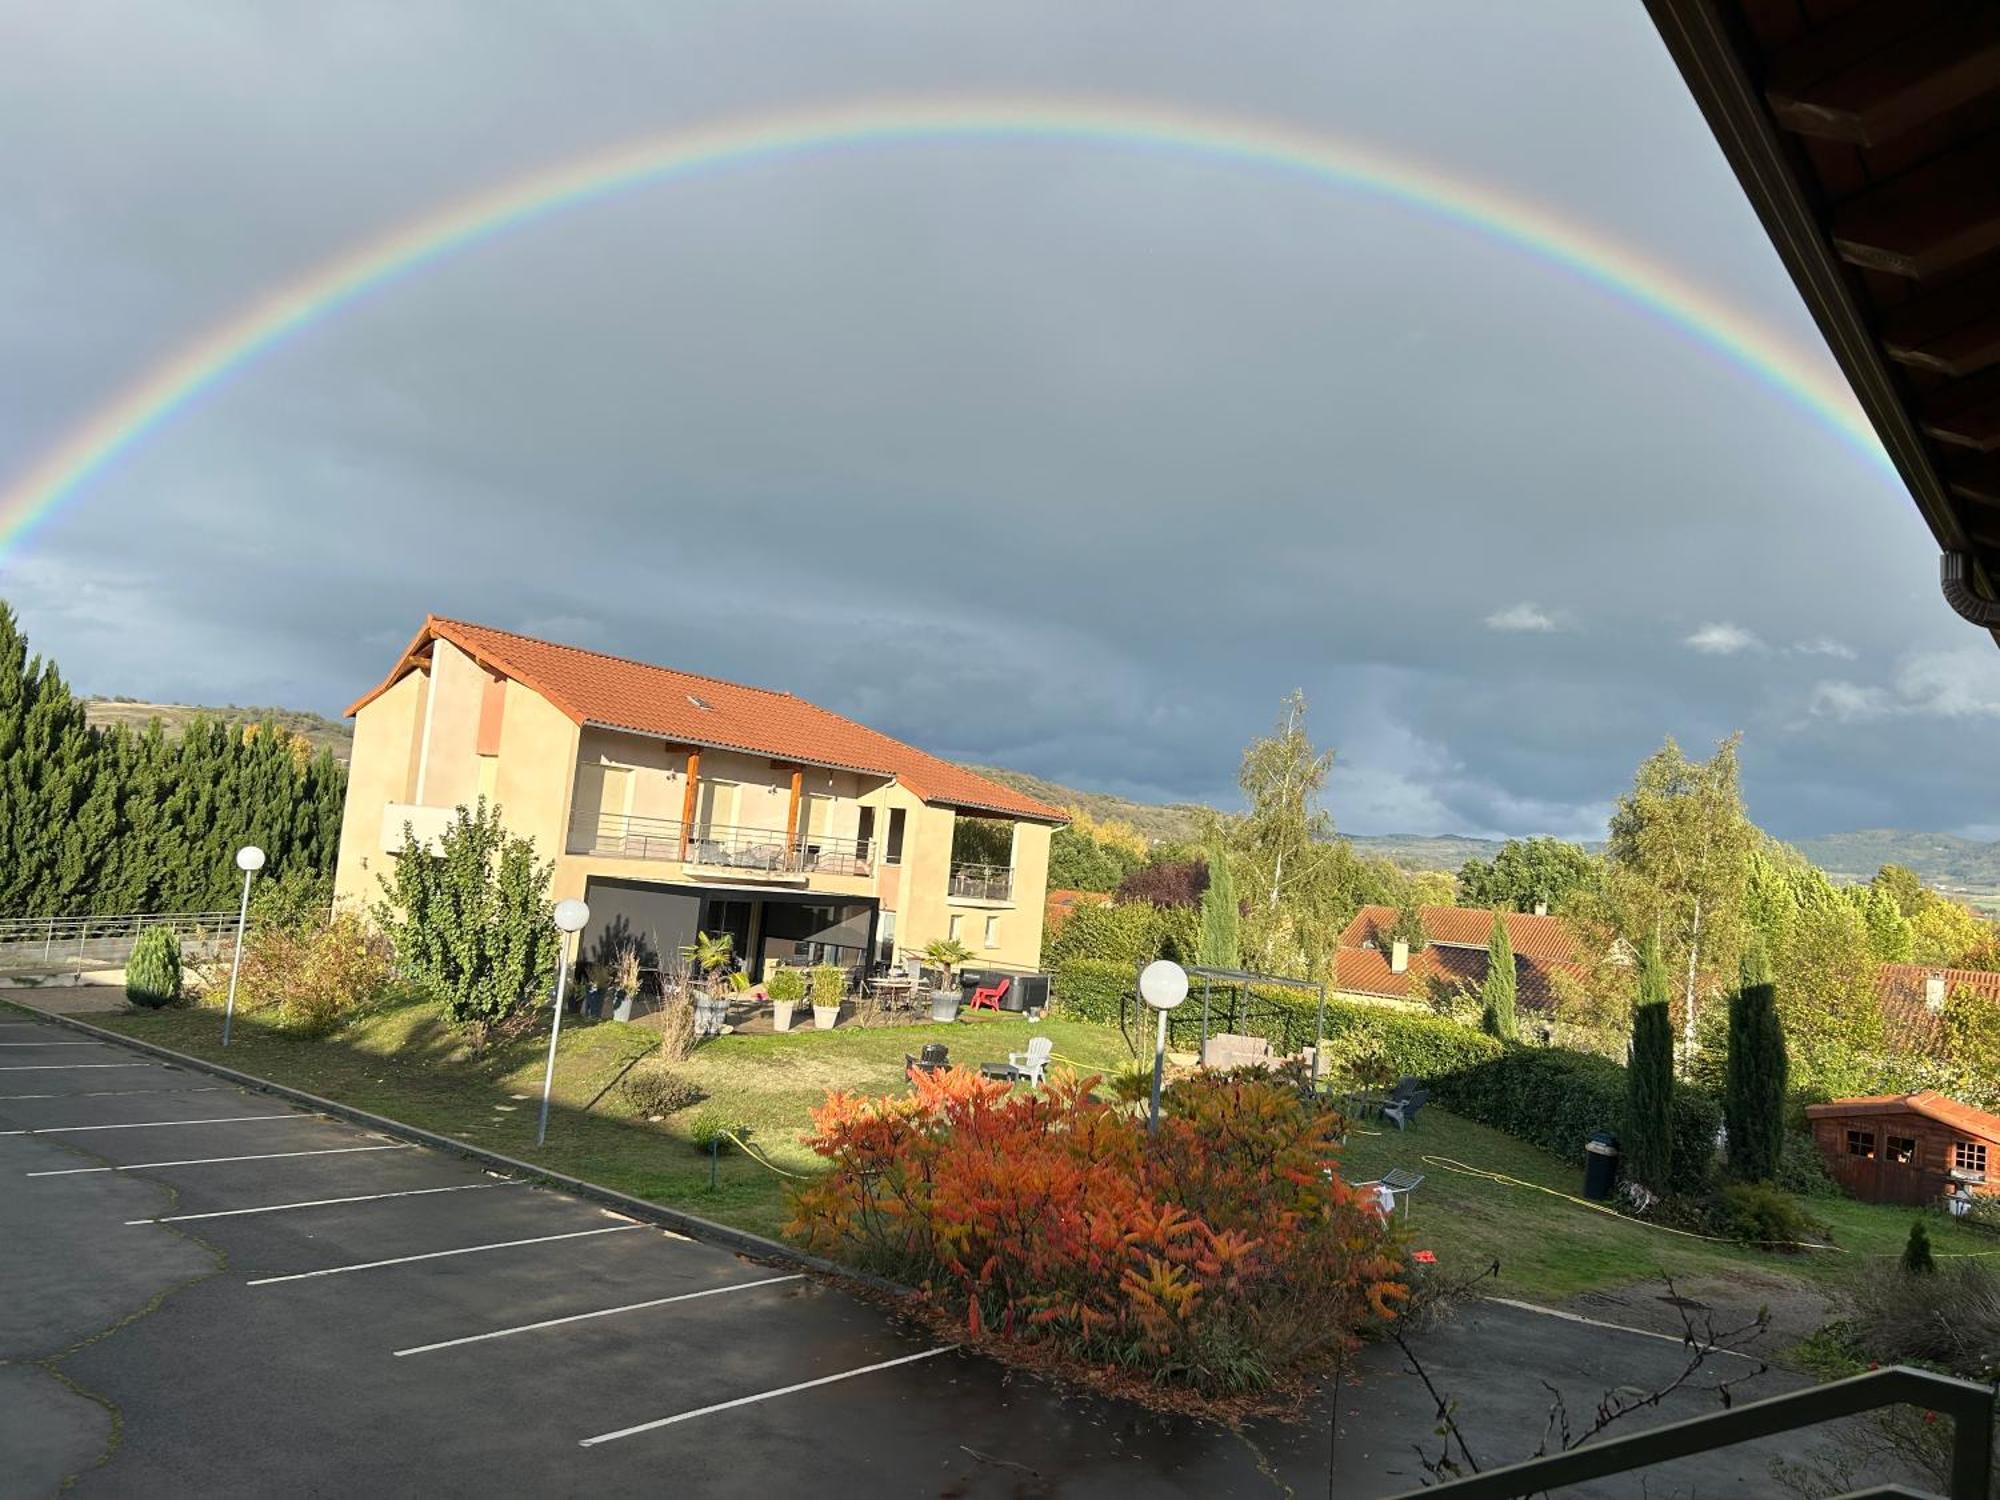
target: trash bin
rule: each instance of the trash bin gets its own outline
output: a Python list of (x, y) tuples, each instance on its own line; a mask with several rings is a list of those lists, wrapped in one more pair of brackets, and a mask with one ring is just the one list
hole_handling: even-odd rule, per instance
[(1592, 1135), (1586, 1143), (1586, 1159), (1583, 1197), (1595, 1201), (1607, 1201), (1613, 1197), (1617, 1180), (1620, 1152), (1615, 1136), (1604, 1130)]

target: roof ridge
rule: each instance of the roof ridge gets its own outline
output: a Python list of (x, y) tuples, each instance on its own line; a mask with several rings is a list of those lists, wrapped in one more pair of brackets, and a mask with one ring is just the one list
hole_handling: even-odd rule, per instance
[(722, 678), (713, 674), (696, 672), (564, 642), (551, 640), (477, 622), (435, 615), (430, 618), (436, 624), (453, 626), (490, 633), (544, 648), (564, 651), (731, 688), (803, 703), (811, 703), (786, 690), (773, 689)]

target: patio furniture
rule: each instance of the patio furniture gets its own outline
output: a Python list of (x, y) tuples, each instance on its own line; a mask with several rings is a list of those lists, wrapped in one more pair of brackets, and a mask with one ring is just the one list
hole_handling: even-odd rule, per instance
[(1429, 1091), (1419, 1086), (1414, 1078), (1400, 1079), (1395, 1089), (1381, 1108), (1381, 1118), (1394, 1123), (1399, 1130), (1407, 1129), (1429, 1098)]
[(940, 1043), (929, 1043), (924, 1046), (918, 1056), (905, 1055), (906, 1075), (919, 1071), (932, 1072), (949, 1068), (948, 1045)]
[(1012, 1082), (1018, 1078), (1018, 1072), (1011, 1063), (995, 1062), (987, 1062), (979, 1065), (981, 1077)]
[(1053, 1049), (1053, 1039), (1047, 1036), (1038, 1036), (1031, 1038), (1025, 1053), (1009, 1053), (1008, 1061), (1016, 1076), (1037, 1087), (1042, 1084)]
[(1426, 1179), (1424, 1174), (1411, 1172), (1402, 1168), (1392, 1168), (1379, 1179), (1353, 1184), (1357, 1188), (1374, 1188), (1387, 1195), (1389, 1207), (1384, 1214), (1385, 1218), (1393, 1208), (1397, 1195), (1401, 1194), (1403, 1217), (1407, 1220), (1409, 1209), (1409, 1196)]
[(998, 1012), (1001, 1008), (1000, 1002), (1008, 993), (1012, 979), (1002, 979), (998, 985), (975, 988), (966, 1006), (967, 1011), (985, 1008)]

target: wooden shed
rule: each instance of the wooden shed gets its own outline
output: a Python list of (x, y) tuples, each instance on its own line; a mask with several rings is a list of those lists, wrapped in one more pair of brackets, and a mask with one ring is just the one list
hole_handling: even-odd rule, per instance
[(2000, 1118), (1929, 1090), (1909, 1094), (1847, 1098), (1807, 1107), (1815, 1143), (1837, 1181), (1854, 1196), (1874, 1203), (1923, 1204), (1963, 1187), (1975, 1194), (2000, 1193)]

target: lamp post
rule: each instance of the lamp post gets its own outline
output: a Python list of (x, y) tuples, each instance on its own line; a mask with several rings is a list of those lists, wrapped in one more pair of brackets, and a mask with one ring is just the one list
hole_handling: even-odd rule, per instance
[(554, 1010), (536, 1144), (539, 1149), (545, 1142), (554, 1067), (559, 1036), (569, 956), (569, 938), (586, 924), (589, 918), (589, 908), (585, 902), (575, 899), (567, 899), (556, 904), (553, 915), (554, 923), (561, 933), (557, 986), (555, 991)]
[(234, 1003), (236, 997), (251, 884), (255, 873), (265, 865), (266, 857), (262, 849), (254, 845), (246, 845), (238, 850), (235, 859), (237, 865), (244, 873), (244, 879), (222, 1038), (223, 1047), (229, 1046)]
[(1140, 999), (1157, 1014), (1156, 1046), (1151, 1095), (1149, 1134), (1156, 1133), (1159, 1119), (1168, 1013), (1185, 1001), (1189, 987), (1188, 976), (1179, 964), (1161, 958), (1151, 963), (1140, 974), (1138, 984)]

